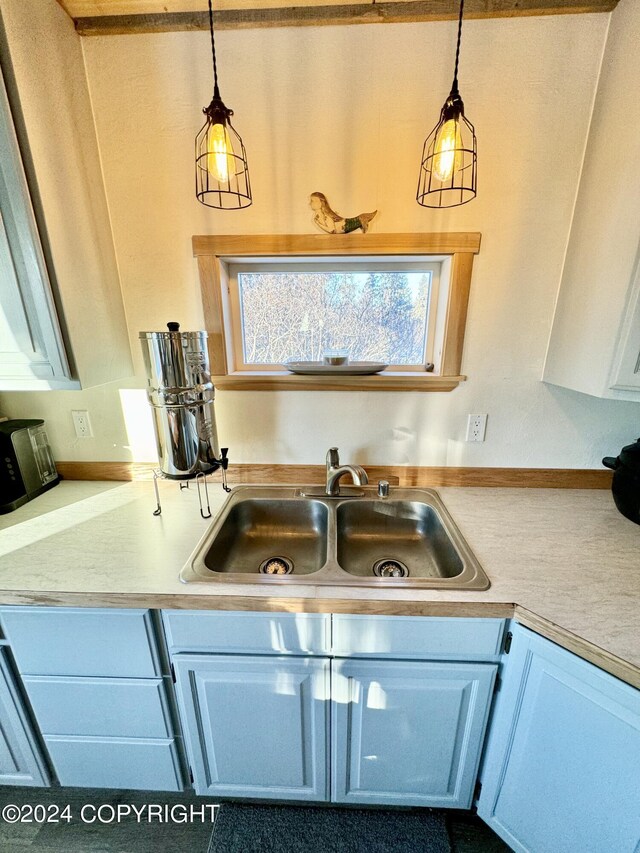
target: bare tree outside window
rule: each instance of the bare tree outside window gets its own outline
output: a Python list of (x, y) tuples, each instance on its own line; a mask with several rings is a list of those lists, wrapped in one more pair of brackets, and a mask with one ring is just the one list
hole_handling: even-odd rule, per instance
[(432, 272), (422, 271), (323, 272), (243, 272), (238, 274), (238, 287), (242, 320), (244, 357), (247, 364), (278, 364), (290, 360), (320, 360), (325, 349), (347, 348), (352, 361), (380, 361), (396, 365), (419, 365), (424, 363), (432, 278)]

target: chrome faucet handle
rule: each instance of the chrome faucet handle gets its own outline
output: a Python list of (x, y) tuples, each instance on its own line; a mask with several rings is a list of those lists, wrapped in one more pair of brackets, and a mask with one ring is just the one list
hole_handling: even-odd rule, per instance
[(328, 450), (326, 457), (326, 463), (327, 471), (340, 466), (339, 454), (339, 450), (337, 447), (333, 447)]
[(389, 493), (390, 485), (388, 481), (384, 480), (380, 480), (378, 483), (378, 493), (377, 491), (379, 497), (388, 497)]

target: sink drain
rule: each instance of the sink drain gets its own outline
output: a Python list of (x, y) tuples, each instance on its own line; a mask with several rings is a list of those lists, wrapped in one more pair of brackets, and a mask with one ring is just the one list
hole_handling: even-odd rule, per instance
[(268, 558), (261, 563), (259, 569), (260, 573), (268, 575), (284, 575), (292, 573), (294, 568), (293, 563), (290, 559), (280, 556)]
[(375, 562), (373, 566), (373, 574), (378, 577), (384, 578), (391, 577), (406, 577), (410, 574), (408, 568), (398, 560), (385, 558)]

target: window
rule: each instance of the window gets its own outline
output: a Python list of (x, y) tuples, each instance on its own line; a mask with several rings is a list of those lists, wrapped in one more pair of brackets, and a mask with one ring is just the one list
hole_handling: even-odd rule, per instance
[(276, 259), (270, 262), (229, 265), (229, 285), (232, 333), (235, 345), (237, 370), (279, 370), (286, 361), (319, 361), (327, 349), (345, 349), (352, 361), (376, 361), (389, 364), (392, 370), (425, 370), (426, 365), (433, 362), (436, 308), (439, 289), (440, 264), (427, 260), (416, 262), (351, 262), (338, 259), (302, 264)]
[[(337, 235), (253, 235), (193, 236), (193, 249), (198, 261), (204, 315), (213, 377), (217, 388), (239, 390), (394, 390), (451, 391), (467, 377), (460, 375), (467, 310), (474, 256), (480, 250), (480, 233), (453, 232), (449, 233)], [(380, 374), (367, 376), (339, 375), (306, 376), (289, 373), (283, 365), (290, 360), (320, 360), (325, 349), (346, 348), (352, 361), (382, 361), (390, 366)]]

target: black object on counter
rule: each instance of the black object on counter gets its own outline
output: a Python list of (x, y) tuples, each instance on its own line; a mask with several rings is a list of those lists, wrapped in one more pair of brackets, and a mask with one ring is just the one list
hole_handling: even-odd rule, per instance
[(11, 512), (55, 485), (60, 481), (51, 452), (43, 420), (39, 419), (22, 420), (10, 420), (0, 423), (0, 513)]
[(640, 524), (640, 437), (635, 443), (625, 446), (621, 451), (618, 457), (605, 457), (602, 461), (604, 465), (614, 471), (612, 490), (614, 501), (618, 509), (624, 516), (637, 524)]

